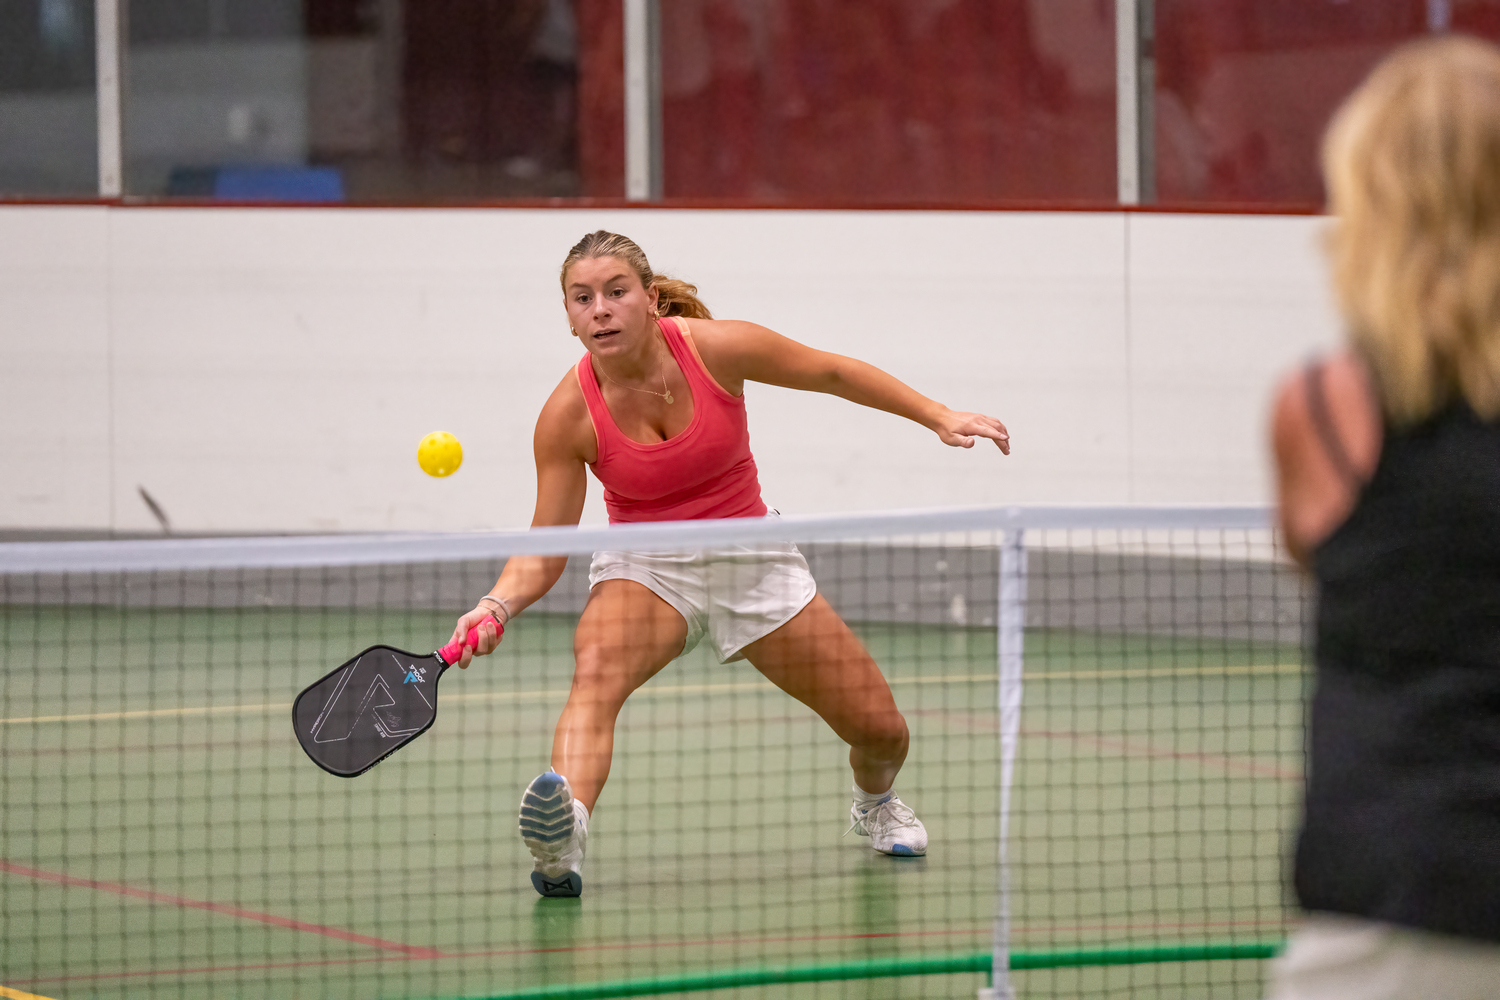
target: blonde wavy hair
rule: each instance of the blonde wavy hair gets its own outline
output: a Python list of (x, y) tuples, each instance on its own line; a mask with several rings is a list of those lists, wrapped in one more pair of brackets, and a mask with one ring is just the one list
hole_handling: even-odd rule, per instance
[(661, 316), (679, 316), (690, 318), (713, 319), (708, 307), (697, 297), (697, 286), (685, 281), (654, 272), (642, 249), (628, 237), (602, 230), (587, 235), (570, 249), (560, 269), (560, 280), (565, 298), (567, 293), (567, 276), (571, 267), (580, 260), (605, 257), (619, 258), (638, 275), (644, 288), (649, 289), (654, 283), (658, 291), (658, 311)]
[(1418, 423), (1461, 397), (1484, 420), (1500, 417), (1500, 49), (1469, 37), (1447, 37), (1407, 45), (1383, 61), (1342, 105), (1325, 136), (1321, 158), (1334, 220), (1329, 240), (1335, 291), (1355, 346), (1368, 359), (1379, 387), (1386, 418), (1399, 427)]

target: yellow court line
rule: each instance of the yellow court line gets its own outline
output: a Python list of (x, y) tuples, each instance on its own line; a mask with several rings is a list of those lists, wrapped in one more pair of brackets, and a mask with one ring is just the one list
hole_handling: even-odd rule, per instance
[(27, 993), (4, 986), (0, 986), (0, 998), (5, 998), (5, 1000), (50, 1000), (48, 998), (33, 994)]
[(1293, 663), (1280, 664), (1211, 666), (1074, 671), (1030, 672), (1025, 674), (1025, 679), (1051, 681), (1110, 679), (1134, 679), (1168, 677), (1215, 677), (1301, 674), (1304, 670), (1304, 665)]
[[(1304, 668), (1302, 664), (1239, 665), (1070, 671), (1039, 671), (1025, 673), (1024, 680), (1032, 682), (1143, 679), (1177, 677), (1222, 677), (1302, 674)], [(238, 714), (258, 714), (290, 711), (290, 703), (262, 703), (219, 706), (202, 706), (81, 714), (2, 718), (0, 725), (13, 725), (143, 719)], [(778, 690), (769, 681), (736, 683), (650, 686), (641, 688), (632, 697), (637, 699), (686, 694), (708, 694)], [(552, 690), (460, 693), (443, 697), (443, 703), (525, 701), (565, 697), (566, 688)], [(967, 674), (926, 677), (900, 677), (887, 679), (891, 686), (974, 683), (995, 683), (996, 674)]]
[(290, 710), (290, 703), (274, 705), (268, 704), (216, 706), (198, 706), (177, 708), (82, 714), (0, 718), (0, 724), (34, 724), (60, 722), (75, 722), (206, 715), (243, 713), (248, 714), (273, 710)]

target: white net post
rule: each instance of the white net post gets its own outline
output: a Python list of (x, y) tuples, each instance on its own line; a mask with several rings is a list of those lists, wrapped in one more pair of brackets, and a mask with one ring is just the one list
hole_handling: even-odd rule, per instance
[(1023, 687), (1024, 653), (1024, 630), (1026, 614), (1027, 563), (1023, 529), (1015, 528), (1006, 532), (1000, 549), (998, 615), (998, 690), (999, 732), (1001, 759), (998, 852), (997, 905), (993, 944), (992, 986), (980, 992), (980, 1000), (1013, 1000), (1014, 993), (1009, 974), (1010, 928), (1009, 875), (1007, 860), (1007, 838), (1011, 788), (1019, 735)]

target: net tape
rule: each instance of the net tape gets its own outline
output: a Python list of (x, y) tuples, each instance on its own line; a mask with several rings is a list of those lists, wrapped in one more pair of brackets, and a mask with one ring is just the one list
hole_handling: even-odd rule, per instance
[(1265, 529), (1272, 526), (1272, 513), (1265, 505), (1072, 505), (1064, 506), (1000, 506), (822, 515), (791, 515), (768, 519), (668, 522), (586, 527), (544, 527), (521, 531), (366, 534), (241, 538), (197, 538), (72, 542), (0, 542), (0, 573), (46, 572), (135, 571), (213, 568), (268, 568), (331, 565), (363, 565), (450, 561), (516, 555), (586, 555), (600, 549), (638, 548), (648, 550), (777, 541), (807, 542), (1017, 529), (1182, 530)]

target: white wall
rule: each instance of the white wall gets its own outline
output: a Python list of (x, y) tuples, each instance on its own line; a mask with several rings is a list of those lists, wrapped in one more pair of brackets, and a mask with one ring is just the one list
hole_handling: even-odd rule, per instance
[(109, 218), (103, 209), (0, 208), (0, 526), (110, 526), (114, 520), (111, 487), (110, 309)]
[[(1003, 502), (1254, 501), (1268, 497), (1263, 438), (1265, 402), (1276, 374), (1337, 339), (1316, 244), (1316, 218), (1100, 213), (273, 209), (0, 207), (0, 527), (155, 529), (136, 487), (146, 486), (182, 531), (444, 529), (525, 525), (534, 497), (529, 435), (540, 404), (582, 351), (567, 333), (555, 268), (582, 233), (601, 226), (633, 235), (659, 269), (694, 280), (718, 316), (752, 319), (812, 345), (868, 359), (951, 406), (994, 413), (1011, 427), (1015, 454), (947, 449), (921, 427), (827, 397), (755, 385), (748, 392), (753, 440), (768, 503), (796, 512)], [(455, 432), (465, 445), (465, 466), (448, 480), (428, 479), (414, 464), (417, 439), (435, 428)], [(584, 520), (604, 520), (596, 483)]]

